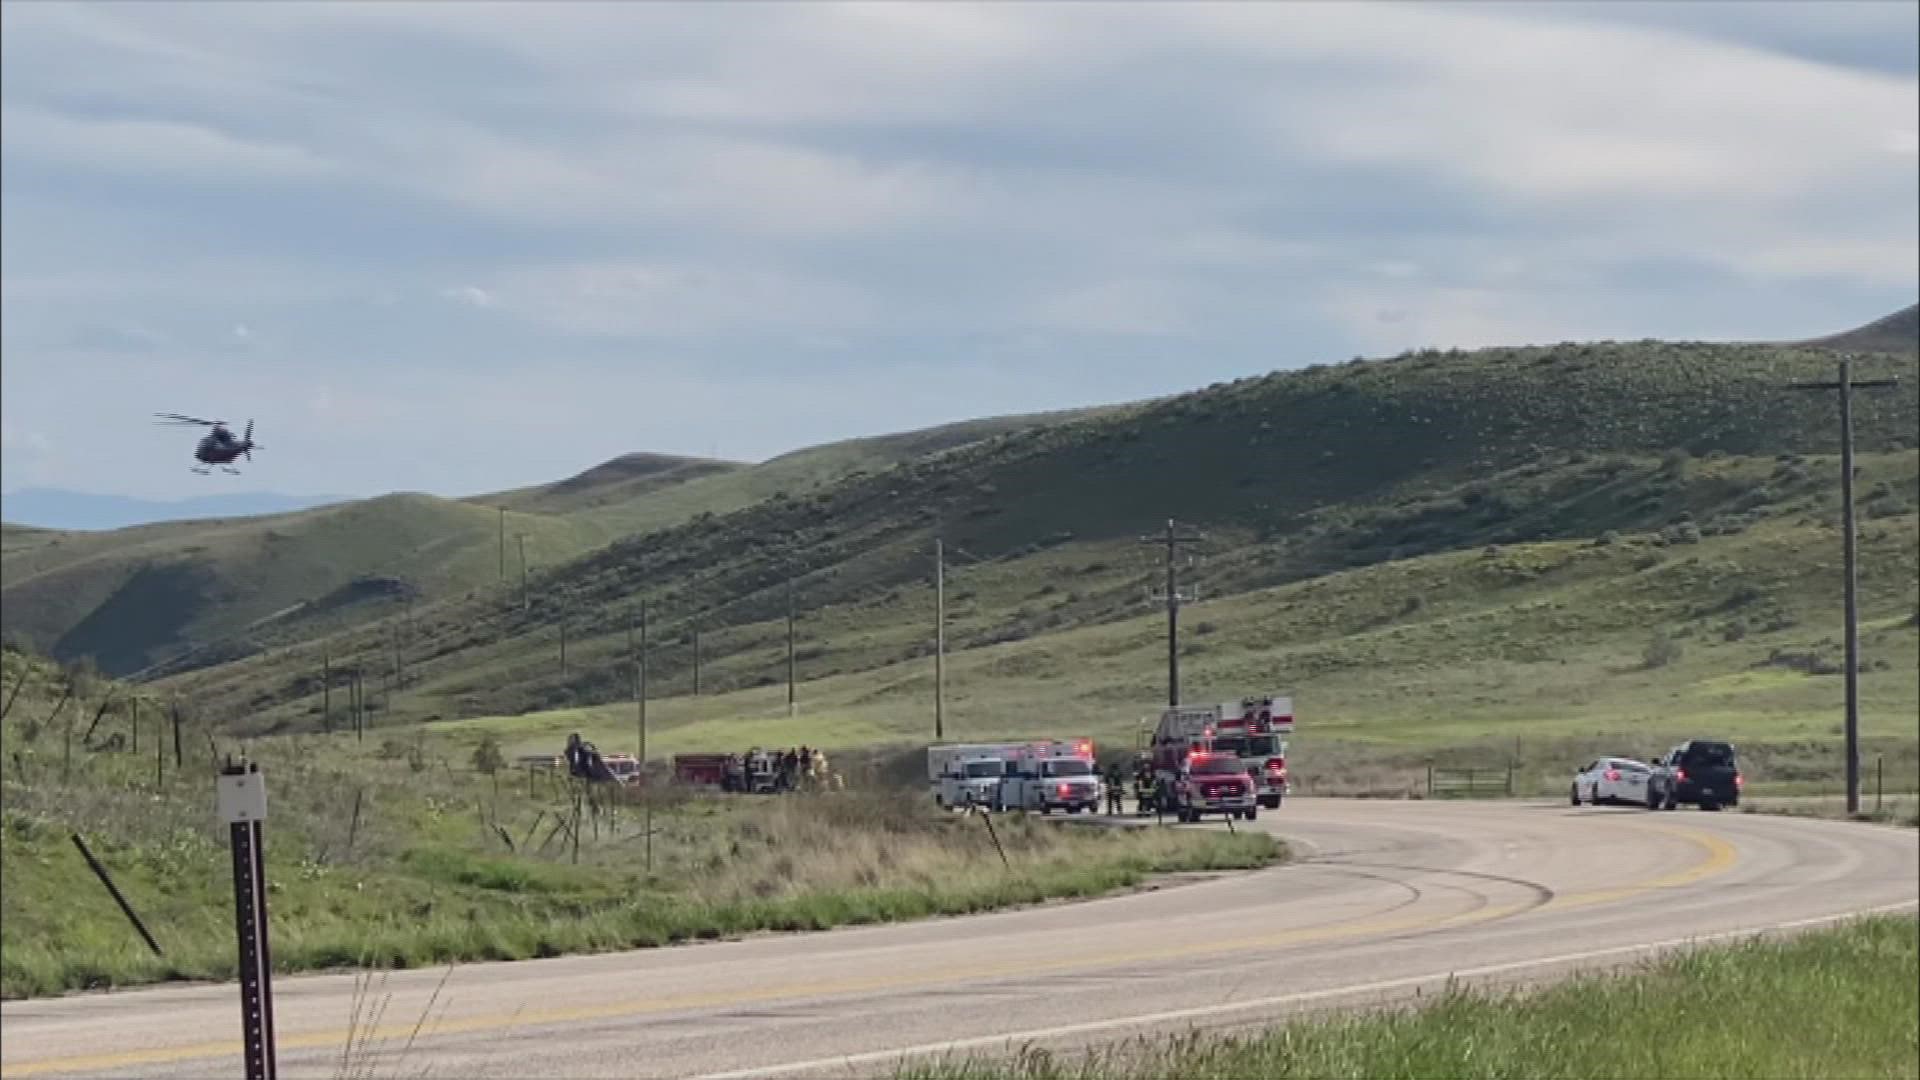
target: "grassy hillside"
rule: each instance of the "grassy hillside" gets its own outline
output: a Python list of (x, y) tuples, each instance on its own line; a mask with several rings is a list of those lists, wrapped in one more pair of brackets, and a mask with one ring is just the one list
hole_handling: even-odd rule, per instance
[[(1207, 701), (1260, 690), (1293, 693), (1302, 722), (1294, 768), (1306, 790), (1403, 793), (1420, 785), (1426, 764), (1502, 767), (1517, 753), (1522, 790), (1557, 793), (1581, 756), (1604, 752), (1649, 756), (1684, 738), (1718, 734), (1741, 742), (1756, 791), (1830, 790), (1840, 768), (1838, 537), (1824, 521), (1781, 516), (1735, 532), (1650, 534), (1501, 546), (1406, 559), (1205, 602), (1186, 611), (1180, 671), (1186, 700)], [(1127, 747), (1165, 694), (1164, 618), (1147, 610), (1130, 619), (965, 649), (947, 660), (946, 737), (953, 739), (1085, 734)], [(765, 745), (924, 745), (932, 736), (932, 664), (920, 659), (814, 678), (798, 686), (799, 716), (786, 716), (784, 685), (689, 698), (682, 683), (649, 707), (651, 753)], [(1862, 710), (1868, 753), (1885, 756), (1890, 785), (1911, 791), (1920, 768), (1912, 719), (1920, 705), (1920, 671), (1916, 671), (1920, 523), (1912, 513), (1870, 521), (1861, 545), (1863, 633)], [(634, 748), (637, 712), (631, 702), (433, 723), (432, 736), (460, 743), (491, 733), (515, 753), (553, 752), (576, 730), (606, 747)], [(983, 598), (1039, 591), (1049, 579), (1073, 580), (1069, 573), (967, 582)], [(1911, 453), (1873, 463), (1874, 473), (1912, 475), (1919, 461)], [(857, 637), (862, 620), (850, 618), (835, 629)], [(758, 670), (780, 670), (767, 649)]]
[(722, 474), (746, 467), (734, 462), (635, 452), (615, 458), (566, 479), (548, 484), (467, 498), (461, 501), (524, 512), (561, 513), (618, 505), (673, 486), (717, 474)]
[[(302, 603), (319, 601), (361, 577), (389, 577), (408, 582), (412, 594), (435, 595), (497, 578), (499, 517), (494, 511), (422, 495), (400, 494), (285, 515), (210, 522), (168, 523), (104, 533), (62, 533), (36, 546), (6, 551), (5, 624), (61, 657), (91, 656), (109, 673), (129, 673), (166, 660), (194, 646), (219, 649), (229, 637), (265, 620), (292, 615)], [(557, 562), (608, 538), (602, 530), (561, 516), (508, 514), (508, 534), (525, 534), (529, 563)]]
[(1802, 343), (1807, 346), (1836, 351), (1875, 352), (1910, 354), (1920, 351), (1920, 303), (1850, 331)]
[[(268, 776), (275, 813), (268, 853), (274, 962), (278, 971), (518, 958), (657, 945), (675, 941), (962, 913), (1130, 887), (1152, 873), (1260, 866), (1285, 856), (1267, 834), (1200, 835), (1047, 827), (1050, 823), (1009, 821), (998, 827), (1006, 862), (978, 820), (937, 812), (926, 800), (877, 789), (862, 771), (840, 765), (848, 787), (761, 800), (596, 790), (576, 811), (572, 787), (554, 777), (530, 786), (524, 773), (482, 774), (475, 756), (417, 742), (339, 738), (256, 740), (246, 748)], [(75, 695), (54, 666), (8, 650), (0, 654), (0, 681), (11, 697), (0, 731), (9, 754), (0, 774), (0, 860), (9, 870), (0, 901), (0, 996), (21, 997), (177, 978), (233, 977), (226, 837), (209, 809), (216, 755), (239, 749), (192, 714), (184, 715), (178, 759), (169, 721), (150, 701), (137, 713), (125, 708), (128, 690), (82, 677)], [(150, 955), (71, 842), (77, 834), (99, 858), (166, 953)]]
[(90, 655), (108, 672), (128, 674), (173, 660), (198, 665), (336, 631), (397, 610), (402, 600), (432, 600), (500, 582), (500, 510), (505, 508), (506, 574), (511, 585), (519, 580), (521, 535), (531, 571), (551, 567), (631, 532), (731, 510), (776, 493), (790, 493), (846, 474), (936, 452), (998, 433), (1058, 421), (1068, 413), (1000, 418), (817, 447), (754, 466), (647, 454), (627, 455), (555, 484), (463, 500), (404, 493), (281, 515), (159, 524), (99, 533), (57, 532), (7, 525), (0, 574), (4, 579), (4, 627), (63, 657)]
[[(1200, 582), (1209, 595), (1232, 595), (1346, 569), (1527, 541), (1597, 539), (1609, 533), (1737, 533), (1758, 524), (1832, 521), (1834, 463), (1831, 407), (1782, 388), (1826, 371), (1822, 353), (1753, 347), (1632, 343), (1433, 353), (1243, 380), (1148, 406), (989, 439), (791, 497), (781, 493), (741, 510), (626, 539), (537, 578), (528, 608), (501, 592), (422, 608), (407, 626), (339, 635), (329, 653), (391, 673), (393, 634), (403, 631), (403, 685), (390, 697), (393, 714), (420, 720), (624, 700), (632, 694), (626, 640), (643, 598), (650, 604), (653, 684), (659, 694), (690, 690), (693, 628), (702, 629), (703, 690), (736, 689), (784, 678), (786, 582), (793, 579), (801, 678), (882, 668), (925, 655), (929, 645), (932, 537), (943, 535), (959, 564), (951, 595), (952, 643), (961, 649), (1134, 618), (1153, 610), (1144, 590), (1158, 581), (1156, 549), (1137, 541), (1170, 516), (1209, 529)], [(314, 726), (320, 655), (312, 645), (259, 656), (169, 683), (244, 725)], [(1910, 520), (1916, 498), (1911, 447), (1920, 415), (1912, 362), (1885, 358), (1862, 368), (1903, 374), (1898, 392), (1861, 396), (1855, 432), (1862, 451), (1886, 455), (1867, 490), (1874, 516)], [(568, 664), (557, 662), (564, 627)]]
[[(840, 441), (785, 454), (751, 466), (726, 467), (728, 463), (699, 462), (677, 466), (672, 473), (685, 481), (636, 493), (633, 481), (610, 482), (621, 470), (604, 475), (605, 465), (547, 490), (542, 507), (579, 513), (620, 536), (675, 526), (701, 515), (727, 514), (778, 495), (793, 497), (850, 477), (856, 478), (900, 463), (925, 458), (986, 439), (1117, 411), (1113, 409), (1088, 409), (1063, 412), (1007, 416), (950, 424), (918, 431)], [(571, 495), (555, 490), (570, 485), (576, 490)], [(697, 465), (705, 470), (700, 476), (689, 473)]]

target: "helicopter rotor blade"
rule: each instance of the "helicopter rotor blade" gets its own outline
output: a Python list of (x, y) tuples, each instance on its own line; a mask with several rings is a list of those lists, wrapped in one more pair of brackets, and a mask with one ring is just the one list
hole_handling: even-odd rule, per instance
[(182, 424), (195, 424), (205, 426), (213, 426), (224, 424), (224, 421), (215, 420), (211, 421), (175, 413), (157, 413), (153, 415), (167, 422)]

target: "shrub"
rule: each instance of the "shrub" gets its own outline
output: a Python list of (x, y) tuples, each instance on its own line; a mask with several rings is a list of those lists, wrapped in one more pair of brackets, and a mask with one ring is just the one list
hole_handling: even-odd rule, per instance
[(474, 749), (471, 760), (476, 771), (491, 776), (506, 764), (499, 740), (492, 732), (484, 733)]
[(1676, 639), (1664, 632), (1657, 632), (1650, 641), (1643, 652), (1643, 667), (1650, 670), (1664, 667), (1678, 661), (1683, 654), (1682, 646)]

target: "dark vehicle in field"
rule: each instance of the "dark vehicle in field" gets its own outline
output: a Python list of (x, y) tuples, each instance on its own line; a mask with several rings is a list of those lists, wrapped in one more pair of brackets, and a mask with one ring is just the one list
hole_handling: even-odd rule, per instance
[(1732, 743), (1715, 740), (1691, 740), (1680, 744), (1655, 761), (1646, 785), (1646, 804), (1649, 809), (1671, 810), (1682, 804), (1694, 804), (1707, 811), (1736, 806), (1744, 783)]

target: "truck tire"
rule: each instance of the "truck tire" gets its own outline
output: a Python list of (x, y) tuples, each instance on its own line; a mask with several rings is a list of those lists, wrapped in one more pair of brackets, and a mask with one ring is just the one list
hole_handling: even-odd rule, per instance
[(1246, 810), (1244, 815), (1246, 820), (1251, 821), (1257, 819), (1258, 811), (1258, 807), (1253, 807)]
[(1281, 804), (1281, 797), (1277, 795), (1264, 795), (1259, 797), (1258, 802), (1259, 806), (1271, 810), (1278, 809)]

